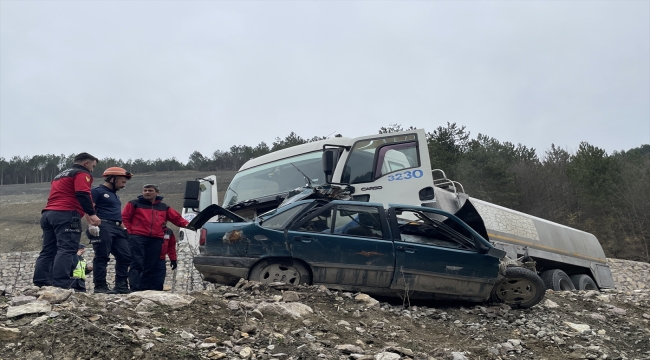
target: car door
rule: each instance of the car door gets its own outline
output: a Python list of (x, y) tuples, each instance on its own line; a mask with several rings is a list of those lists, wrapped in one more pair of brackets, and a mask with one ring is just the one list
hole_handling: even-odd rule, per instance
[(387, 288), (391, 286), (395, 260), (393, 247), (383, 207), (379, 204), (359, 203), (351, 204), (347, 202), (332, 202), (309, 214), (290, 227), (287, 239), (290, 246), (292, 257), (303, 260), (309, 264), (313, 273), (313, 283), (362, 287)]
[(486, 299), (489, 295), (498, 274), (499, 258), (491, 254), (479, 253), (474, 236), (479, 235), (452, 215), (436, 209), (416, 208), (392, 208), (388, 210), (395, 241), (396, 259), (395, 273), (391, 288), (442, 294), (471, 299)]

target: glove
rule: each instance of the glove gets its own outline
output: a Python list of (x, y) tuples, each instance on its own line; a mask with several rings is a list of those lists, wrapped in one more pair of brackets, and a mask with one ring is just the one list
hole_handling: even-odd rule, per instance
[(92, 236), (98, 237), (100, 232), (100, 228), (98, 226), (90, 225), (89, 224), (88, 231)]
[(170, 263), (171, 270), (175, 270), (177, 267), (177, 260), (171, 260)]
[(87, 229), (85, 233), (86, 233), (87, 238), (90, 240), (90, 244), (98, 244), (102, 242), (101, 239), (101, 237), (93, 235), (90, 233), (90, 229)]

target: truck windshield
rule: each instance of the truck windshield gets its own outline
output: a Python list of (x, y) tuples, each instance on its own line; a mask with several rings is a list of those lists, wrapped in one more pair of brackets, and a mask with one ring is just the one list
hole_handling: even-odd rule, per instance
[(322, 150), (310, 153), (304, 154), (271, 162), (242, 171), (236, 174), (226, 192), (223, 204), (227, 207), (243, 201), (255, 199), (266, 196), (280, 194), (309, 184), (304, 175), (308, 177), (313, 186), (323, 185), (326, 181), (322, 168)]

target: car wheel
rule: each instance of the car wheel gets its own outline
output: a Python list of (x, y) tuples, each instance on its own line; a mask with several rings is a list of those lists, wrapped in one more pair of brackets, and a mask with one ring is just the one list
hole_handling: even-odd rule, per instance
[(589, 276), (585, 274), (577, 274), (579, 275), (574, 275), (570, 277), (570, 278), (576, 289), (581, 290), (599, 290), (596, 284), (593, 279)]
[(552, 269), (554, 270), (549, 270), (542, 273), (541, 277), (547, 289), (558, 291), (568, 291), (575, 290), (575, 287), (569, 276), (563, 271), (558, 269)]
[(521, 267), (507, 267), (505, 279), (495, 285), (491, 295), (492, 301), (499, 303), (504, 303), (514, 308), (526, 308), (531, 307), (539, 303), (543, 298), (545, 294), (545, 288), (544, 283), (540, 277), (532, 271)]
[(284, 282), (285, 283), (295, 285), (304, 284), (308, 285), (311, 284), (311, 275), (308, 269), (300, 262), (290, 259), (272, 259), (268, 260), (263, 260), (256, 264), (251, 270), (249, 274), (249, 280), (258, 281), (262, 283)]

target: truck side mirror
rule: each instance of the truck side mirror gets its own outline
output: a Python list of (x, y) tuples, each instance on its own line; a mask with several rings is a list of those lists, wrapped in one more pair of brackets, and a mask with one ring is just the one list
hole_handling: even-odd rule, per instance
[(426, 188), (422, 188), (419, 192), (419, 199), (422, 201), (433, 200), (435, 199), (435, 195), (433, 187), (424, 187)]
[(331, 177), (333, 173), (335, 164), (335, 156), (337, 151), (333, 149), (324, 149), (322, 157), (322, 161), (323, 171), (326, 176), (327, 177)]
[(200, 182), (197, 180), (191, 180), (186, 182), (183, 205), (184, 208), (198, 208), (199, 206)]

